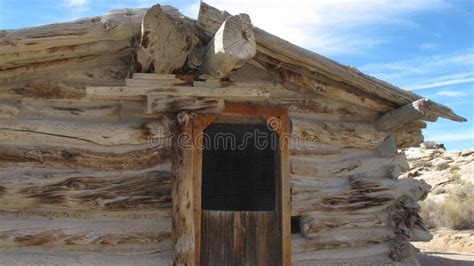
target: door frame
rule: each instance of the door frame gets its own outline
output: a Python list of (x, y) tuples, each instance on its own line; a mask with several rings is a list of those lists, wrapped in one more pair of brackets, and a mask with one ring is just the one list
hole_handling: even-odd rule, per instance
[[(250, 116), (262, 118), (277, 134), (279, 138), (279, 152), (277, 169), (279, 174), (277, 181), (277, 206), (276, 211), (280, 220), (279, 225), (281, 229), (281, 254), (282, 265), (287, 266), (291, 265), (291, 205), (290, 200), (291, 194), (289, 180), (289, 125), (288, 110), (283, 108), (259, 106), (250, 104), (234, 104), (226, 103), (223, 114), (198, 114), (193, 121), (192, 137), (193, 153), (193, 211), (194, 225), (195, 265), (200, 265), (201, 233), (201, 191), (202, 177), (203, 133), (206, 128), (220, 117), (231, 116)], [(240, 123), (247, 124), (244, 120)]]

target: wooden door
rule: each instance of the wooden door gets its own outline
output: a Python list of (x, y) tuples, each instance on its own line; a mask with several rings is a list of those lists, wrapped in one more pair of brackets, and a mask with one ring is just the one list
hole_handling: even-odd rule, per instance
[(217, 266), (230, 265), (281, 265), (280, 261), (279, 234), (275, 212), (271, 211), (202, 211), (201, 244), (201, 265)]
[[(221, 124), (217, 123), (209, 126), (204, 132), (206, 136), (204, 142), (202, 174), (202, 195), (200, 254), (201, 265), (212, 266), (239, 265), (281, 265), (281, 239), (279, 203), (278, 176), (279, 155), (278, 142), (277, 134), (265, 125), (231, 124)], [(261, 135), (260, 141), (255, 140), (257, 135)], [(231, 143), (219, 142), (223, 140)]]

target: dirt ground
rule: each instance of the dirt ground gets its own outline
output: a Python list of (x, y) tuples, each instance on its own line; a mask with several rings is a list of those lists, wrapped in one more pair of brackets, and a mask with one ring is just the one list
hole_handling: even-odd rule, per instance
[(453, 230), (442, 229), (440, 230), (432, 231), (433, 239), (428, 242), (413, 242), (414, 245), (421, 250), (421, 253), (417, 256), (422, 266), (459, 266), (463, 266), (465, 265), (474, 266), (474, 230), (457, 231)]
[(474, 254), (469, 255), (469, 254), (448, 253), (436, 252), (422, 252), (417, 256), (422, 266), (474, 266)]

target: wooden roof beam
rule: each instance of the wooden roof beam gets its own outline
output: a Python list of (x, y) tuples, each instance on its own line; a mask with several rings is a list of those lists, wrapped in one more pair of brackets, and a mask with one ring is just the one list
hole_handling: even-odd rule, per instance
[(235, 16), (231, 16), (225, 19), (225, 20), (214, 35), (214, 36), (205, 49), (202, 65), (200, 71), (201, 74), (207, 74), (214, 77), (223, 78), (230, 76), (235, 70), (243, 66), (246, 62), (254, 57), (256, 53), (256, 44), (252, 24), (250, 18), (247, 14), (240, 14)]
[(467, 121), (466, 119), (460, 116), (456, 115), (447, 107), (436, 103), (426, 98), (422, 98), (411, 103), (403, 106), (390, 112), (386, 113), (377, 120), (376, 124), (378, 129), (383, 130), (389, 130), (393, 129), (398, 128), (406, 124), (420, 119), (428, 121), (436, 121), (438, 117), (442, 117), (450, 119), (455, 121), (462, 122)]

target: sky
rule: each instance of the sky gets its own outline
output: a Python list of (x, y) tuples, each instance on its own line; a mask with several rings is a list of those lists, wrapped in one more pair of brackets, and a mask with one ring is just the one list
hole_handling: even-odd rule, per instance
[[(340, 63), (353, 66), (368, 74), (448, 106), (460, 115), (468, 119), (468, 122), (458, 123), (441, 118), (435, 123), (430, 122), (424, 132), (425, 140), (430, 140), (445, 144), (448, 149), (461, 149), (474, 148), (474, 0), (283, 0), (207, 0), (206, 2), (222, 10), (226, 10), (232, 14), (248, 13), (254, 25), (298, 45), (328, 57)], [(102, 15), (110, 9), (148, 7), (158, 2), (146, 0), (0, 0), (0, 29), (14, 29), (70, 20), (86, 16)], [(185, 15), (196, 18), (199, 7), (199, 0), (159, 1), (176, 7)]]

